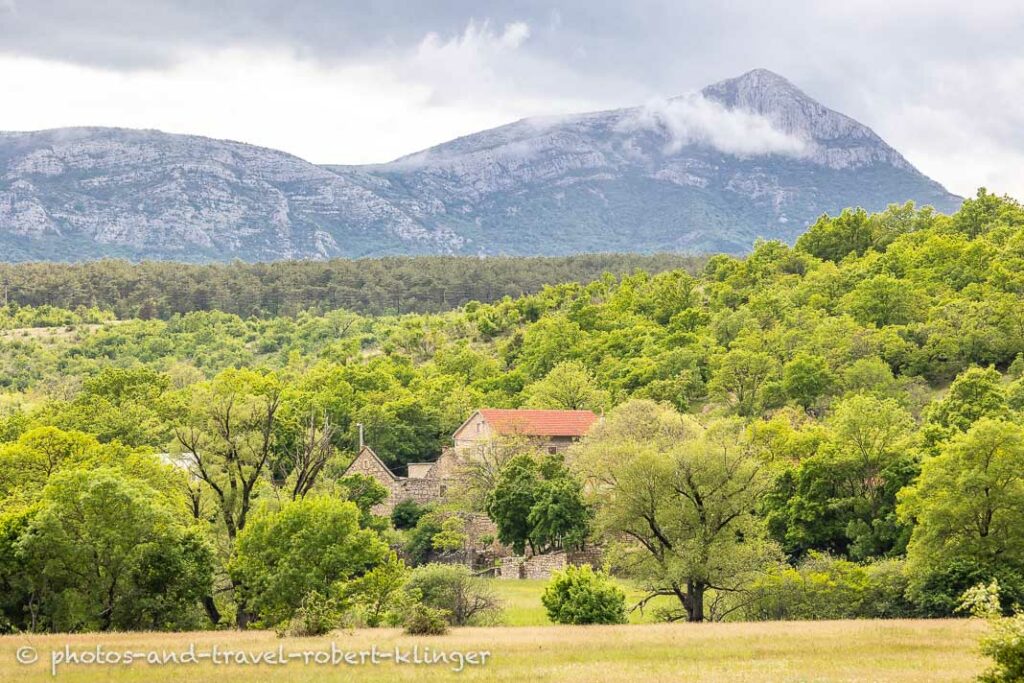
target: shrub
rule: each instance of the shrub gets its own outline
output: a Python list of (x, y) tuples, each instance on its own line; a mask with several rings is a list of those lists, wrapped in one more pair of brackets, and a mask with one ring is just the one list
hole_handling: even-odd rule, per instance
[(1018, 379), (1024, 377), (1024, 353), (1018, 353), (1013, 361), (1006, 372), (1013, 378)]
[(434, 536), (442, 532), (442, 520), (437, 512), (429, 512), (420, 517), (415, 527), (408, 532), (408, 536), (404, 546), (406, 556), (410, 564), (416, 565), (427, 561), (433, 550), (433, 542)]
[(441, 531), (433, 536), (431, 544), (434, 550), (444, 553), (454, 553), (464, 550), (468, 541), (468, 537), (465, 531), (465, 523), (463, 519), (456, 515), (452, 515), (444, 519), (441, 525)]
[(579, 567), (569, 566), (564, 570), (554, 573), (542, 596), (542, 601), (552, 622), (563, 624), (620, 624), (626, 622), (625, 593), (601, 572), (594, 572), (588, 564)]
[(392, 615), (404, 608), (406, 597), (403, 587), (408, 577), (408, 569), (393, 551), (382, 563), (361, 577), (349, 582), (344, 589), (344, 594), (354, 602), (362, 622), (367, 626), (374, 627), (394, 622)]
[(422, 516), (428, 512), (430, 508), (419, 504), (410, 498), (399, 502), (394, 507), (391, 514), (392, 523), (395, 529), (402, 530), (412, 529), (416, 526)]
[(1016, 612), (1012, 617), (1001, 618), (1001, 592), (999, 582), (994, 580), (987, 585), (981, 583), (965, 591), (961, 597), (959, 611), (970, 613), (974, 616), (986, 619), (989, 623), (991, 630), (981, 641), (981, 652), (994, 660), (994, 665), (982, 674), (978, 679), (983, 683), (1018, 683), (1024, 680), (1024, 613)]
[(1024, 679), (1024, 613), (1019, 613), (1011, 617), (995, 620), (992, 624), (992, 632), (982, 639), (981, 652), (994, 660), (994, 666), (980, 676), (979, 680), (983, 683), (1018, 683)]
[(405, 633), (412, 635), (445, 635), (448, 631), (448, 613), (444, 610), (435, 609), (422, 604), (417, 604), (408, 613), (404, 626)]
[(861, 564), (823, 554), (813, 553), (797, 567), (785, 567), (757, 581), (752, 588), (749, 603), (742, 609), (746, 618), (765, 620), (804, 620), (911, 617), (916, 615), (915, 606), (905, 597), (908, 581), (904, 560), (884, 560), (869, 564)]
[(447, 612), (447, 619), (451, 625), (461, 626), (473, 623), (485, 623), (492, 620), (500, 611), (499, 602), (485, 579), (474, 577), (468, 568), (462, 565), (429, 564), (414, 570), (405, 589), (414, 596), (418, 596), (422, 604), (433, 609)]
[(283, 631), (279, 631), (279, 635), (285, 635), (297, 637), (307, 637), (324, 635), (339, 627), (342, 621), (342, 612), (336, 599), (325, 596), (313, 590), (304, 597), (300, 606), (289, 621)]
[(915, 577), (908, 591), (908, 595), (915, 604), (922, 617), (948, 617), (954, 615), (964, 592), (973, 586), (990, 583), (993, 579), (998, 582), (1000, 589), (999, 593), (1003, 614), (1011, 614), (1014, 605), (1024, 603), (1024, 576), (1013, 567), (989, 564), (971, 559), (957, 558), (945, 562), (942, 566), (929, 569)]

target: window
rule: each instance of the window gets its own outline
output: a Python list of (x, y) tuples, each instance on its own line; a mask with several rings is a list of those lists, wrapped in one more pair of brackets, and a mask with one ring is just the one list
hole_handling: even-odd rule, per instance
[(557, 453), (557, 448), (554, 446), (549, 446), (548, 449), (548, 453), (553, 455)]

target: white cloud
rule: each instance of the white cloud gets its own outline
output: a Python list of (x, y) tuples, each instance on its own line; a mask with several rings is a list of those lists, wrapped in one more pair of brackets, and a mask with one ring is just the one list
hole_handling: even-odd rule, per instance
[(489, 21), (470, 20), (462, 32), (447, 39), (436, 33), (428, 33), (411, 54), (398, 54), (392, 60), (392, 66), (402, 77), (431, 88), (433, 102), (445, 103), (515, 98), (518, 89), (509, 85), (508, 74), (529, 64), (531, 58), (523, 56), (520, 49), (530, 37), (530, 28), (525, 22), (513, 22), (505, 25), (501, 31), (495, 30)]
[(888, 78), (875, 76), (870, 88), (862, 86), (856, 99), (849, 103), (851, 115), (872, 116), (874, 129), (924, 173), (941, 182), (952, 191), (965, 196), (972, 195), (979, 186), (986, 186), (993, 192), (1024, 195), (1024, 152), (1019, 131), (1024, 130), (1024, 100), (1019, 96), (1024, 87), (1024, 58), (984, 62), (982, 70), (986, 76), (979, 78), (975, 67), (947, 62), (933, 67), (927, 79), (909, 82), (892, 73)]
[(512, 48), (517, 48), (530, 37), (530, 30), (527, 22), (518, 21), (507, 24), (501, 39), (503, 44)]
[(419, 148), (447, 140), (470, 129), (497, 125), (506, 121), (506, 112), (484, 108), (428, 106), (431, 88), (398, 78), (391, 70), (380, 66), (330, 68), (277, 52), (227, 51), (196, 55), (168, 70), (121, 73), (32, 59), (0, 57), (0, 90), (3, 94), (0, 130), (32, 130), (72, 126), (111, 126), (154, 129), (236, 140), (281, 149), (318, 163), (364, 163), (384, 161)]
[[(994, 190), (1024, 196), (1024, 78), (1019, 37), (1024, 31), (1024, 8), (1018, 0), (965, 3), (960, 0), (862, 0), (847, 2), (738, 0), (730, 4), (691, 0), (646, 0), (641, 3), (447, 1), (404, 4), (398, 1), (260, 0), (201, 3), (167, 0), (91, 3), (69, 0), (0, 0), (0, 130), (87, 124), (150, 127), (238, 139), (279, 147), (315, 161), (350, 163), (381, 161), (454, 137), (524, 117), (630, 106), (656, 95), (671, 96), (762, 65), (781, 73), (821, 102), (867, 124), (927, 174), (963, 195), (984, 183)], [(737, 154), (800, 153), (793, 140), (780, 139), (756, 121), (732, 120), (709, 126), (705, 111), (672, 104), (659, 114), (678, 139), (701, 139)], [(468, 5), (481, 19), (468, 20)]]
[[(314, 162), (351, 164), (383, 162), (473, 132), (536, 114), (584, 110), (597, 106), (594, 102), (526, 93), (508, 85), (501, 74), (524, 65), (511, 59), (529, 37), (529, 26), (516, 21), (495, 32), (488, 22), (469, 22), (464, 31), (447, 41), (429, 34), (413, 49), (362, 64), (330, 64), (300, 57), (290, 50), (232, 49), (189, 53), (172, 67), (145, 70), (121, 71), (0, 54), (0, 132), (78, 126), (107, 126), (146, 128), (236, 140), (283, 150)], [(526, 69), (540, 68), (527, 59)]]
[(675, 152), (684, 146), (692, 144), (708, 145), (722, 152), (740, 157), (774, 154), (798, 157), (806, 156), (812, 150), (808, 141), (777, 129), (767, 118), (752, 112), (726, 108), (717, 102), (705, 98), (698, 94), (691, 94), (667, 100), (655, 100), (638, 109), (636, 115), (624, 120), (619, 129), (646, 129), (664, 133), (669, 138), (666, 152)]

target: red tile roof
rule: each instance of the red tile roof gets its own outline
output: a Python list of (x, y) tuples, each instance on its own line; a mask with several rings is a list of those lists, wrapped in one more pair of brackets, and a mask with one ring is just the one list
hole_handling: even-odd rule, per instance
[(520, 434), (528, 436), (551, 436), (582, 437), (599, 417), (590, 410), (546, 410), (482, 409), (478, 411), (497, 434)]

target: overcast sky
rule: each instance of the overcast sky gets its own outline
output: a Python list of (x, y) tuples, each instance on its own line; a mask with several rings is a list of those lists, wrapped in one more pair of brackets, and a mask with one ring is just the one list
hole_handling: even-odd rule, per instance
[(820, 101), (869, 125), (920, 169), (962, 195), (982, 186), (1024, 198), (1024, 4), (1017, 0), (769, 0), (721, 2), (666, 0), (536, 2), (525, 0), (331, 2), (327, 0), (0, 0), (0, 130), (28, 130), (77, 125), (126, 126), (228, 138), (282, 149), (318, 163), (359, 163), (384, 161), (465, 134), (527, 116), (633, 105), (690, 91), (760, 66), (779, 72)]

